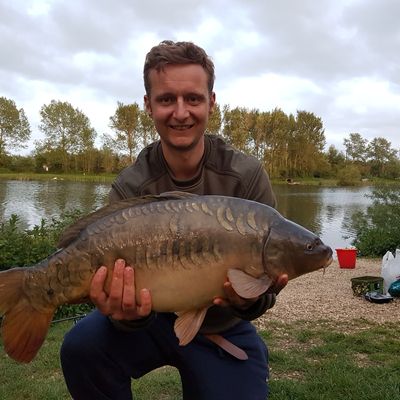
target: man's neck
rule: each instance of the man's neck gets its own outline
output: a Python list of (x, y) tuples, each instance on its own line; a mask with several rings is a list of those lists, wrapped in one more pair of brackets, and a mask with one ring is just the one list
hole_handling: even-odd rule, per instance
[(185, 151), (177, 149), (172, 148), (161, 143), (163, 155), (174, 177), (179, 180), (188, 180), (192, 178), (197, 174), (201, 160), (204, 154), (205, 145), (204, 144), (204, 139), (197, 144), (195, 148)]

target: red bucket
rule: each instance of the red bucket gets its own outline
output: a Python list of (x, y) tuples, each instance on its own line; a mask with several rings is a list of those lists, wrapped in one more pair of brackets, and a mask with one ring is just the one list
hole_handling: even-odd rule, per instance
[(344, 248), (346, 249), (336, 249), (336, 251), (340, 268), (344, 268), (353, 269), (355, 268), (356, 264), (357, 249), (348, 249)]

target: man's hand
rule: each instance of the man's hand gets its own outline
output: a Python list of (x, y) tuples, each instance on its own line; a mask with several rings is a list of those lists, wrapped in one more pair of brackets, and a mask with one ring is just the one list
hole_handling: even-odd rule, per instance
[[(238, 309), (245, 310), (252, 306), (259, 298), (245, 299), (239, 296), (234, 290), (231, 283), (228, 279), (224, 284), (225, 297), (218, 297), (213, 300), (213, 304), (224, 307), (231, 306)], [(266, 294), (276, 295), (287, 285), (288, 281), (288, 274), (281, 274), (274, 283), (266, 292)]]
[(119, 259), (115, 262), (109, 294), (105, 293), (105, 285), (108, 269), (103, 266), (98, 269), (92, 280), (90, 290), (90, 298), (94, 304), (102, 314), (109, 316), (116, 320), (134, 320), (146, 317), (150, 314), (152, 306), (151, 297), (150, 293), (148, 289), (142, 289), (140, 292), (140, 303), (136, 303), (136, 297), (134, 277), (134, 268), (127, 266), (124, 260)]

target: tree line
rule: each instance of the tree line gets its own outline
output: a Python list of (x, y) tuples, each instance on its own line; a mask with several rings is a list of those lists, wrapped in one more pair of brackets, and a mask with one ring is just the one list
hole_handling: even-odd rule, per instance
[[(368, 177), (396, 178), (400, 176), (399, 151), (393, 148), (390, 142), (382, 137), (375, 138), (369, 142), (358, 133), (350, 133), (343, 143), (344, 151), (340, 151), (332, 145), (326, 150), (325, 130), (321, 118), (308, 111), (297, 111), (295, 115), (287, 114), (278, 108), (271, 111), (263, 111), (241, 107), (231, 108), (228, 104), (221, 107), (217, 104), (208, 124), (207, 133), (220, 135), (237, 148), (260, 159), (272, 178), (323, 177), (327, 178), (350, 173), (359, 178)], [(145, 110), (136, 103), (130, 104), (117, 103), (115, 113), (109, 117), (109, 127), (113, 133), (103, 133), (99, 139), (101, 144), (99, 148), (94, 144), (98, 134), (91, 125), (89, 118), (80, 110), (67, 102), (53, 100), (41, 107), (39, 129), (45, 138), (34, 143), (34, 149), (29, 156), (19, 156), (12, 153), (26, 147), (31, 135), (30, 125), (23, 109), (18, 109), (14, 101), (0, 96), (0, 170), (21, 171), (79, 173), (114, 173), (133, 162), (140, 149), (158, 138), (152, 121)]]

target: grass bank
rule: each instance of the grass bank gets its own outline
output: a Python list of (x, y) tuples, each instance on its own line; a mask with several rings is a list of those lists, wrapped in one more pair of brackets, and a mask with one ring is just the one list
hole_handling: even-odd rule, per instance
[[(24, 173), (0, 172), (0, 180), (27, 180), (38, 181), (57, 180), (76, 181), (80, 182), (111, 183), (115, 178), (117, 174), (71, 174), (37, 173)], [(321, 178), (303, 177), (305, 178), (280, 179), (275, 178), (270, 181), (275, 185), (286, 185), (290, 184), (295, 185), (314, 186), (333, 187), (338, 186), (338, 178)], [(374, 178), (354, 183), (357, 186), (393, 185), (400, 185), (400, 180), (391, 180)]]
[[(271, 380), (270, 385), (271, 393), (270, 400), (335, 400), (339, 399), (356, 400), (394, 400), (400, 398), (400, 340), (397, 323), (374, 324), (363, 320), (352, 322), (352, 329), (348, 331), (324, 321), (298, 322), (287, 324), (272, 322), (269, 330), (260, 332), (268, 344), (270, 351)], [(47, 399), (61, 400), (70, 398), (65, 386), (59, 364), (59, 350), (63, 335), (71, 326), (71, 322), (64, 322), (52, 326), (45, 343), (36, 359), (32, 363), (25, 365), (17, 364), (6, 356), (0, 348), (0, 398), (4, 400), (24, 399), (28, 400)], [(179, 376), (175, 369), (168, 367), (154, 371), (141, 379), (132, 383), (135, 399), (144, 400), (160, 399), (164, 400), (181, 399), (181, 390)]]
[(83, 182), (106, 183), (111, 183), (115, 178), (116, 174), (64, 174), (42, 173), (0, 173), (0, 179), (5, 180), (37, 181), (61, 180), (70, 181)]

